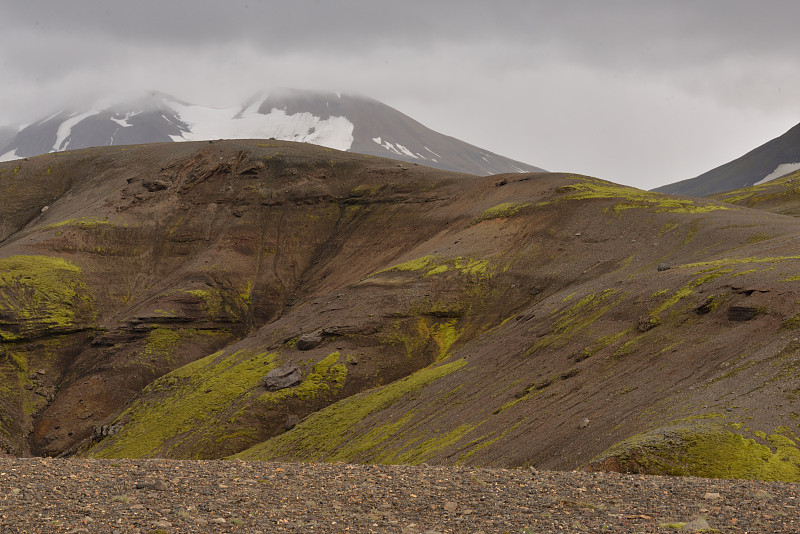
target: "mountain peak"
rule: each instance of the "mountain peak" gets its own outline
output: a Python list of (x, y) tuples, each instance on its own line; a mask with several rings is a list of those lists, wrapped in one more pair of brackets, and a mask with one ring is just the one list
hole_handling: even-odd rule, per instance
[(97, 146), (217, 139), (269, 138), (309, 143), (336, 149), (392, 158), (454, 171), (483, 175), (513, 172), (539, 171), (539, 168), (498, 155), (434, 131), (389, 106), (368, 97), (342, 92), (278, 88), (256, 93), (240, 106), (217, 108), (193, 104), (156, 90), (136, 98), (111, 104), (101, 104), (89, 109), (62, 111), (23, 128), (15, 135), (0, 137), (0, 161), (53, 152)]

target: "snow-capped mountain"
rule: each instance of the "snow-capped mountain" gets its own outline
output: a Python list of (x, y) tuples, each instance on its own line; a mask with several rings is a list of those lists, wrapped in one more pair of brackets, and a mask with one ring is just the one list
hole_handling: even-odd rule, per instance
[(696, 177), (666, 185), (655, 189), (659, 192), (697, 196), (704, 196), (764, 183), (800, 169), (800, 123), (782, 135), (762, 145), (734, 160), (706, 172)]
[(60, 151), (98, 146), (215, 139), (269, 138), (310, 143), (336, 149), (392, 158), (450, 170), (482, 175), (512, 172), (534, 172), (542, 169), (507, 158), (434, 131), (394, 109), (371, 98), (344, 94), (283, 89), (256, 96), (241, 106), (221, 109), (191, 104), (156, 91), (139, 100), (98, 109), (59, 112), (22, 128), (8, 139), (0, 129), (0, 161)]

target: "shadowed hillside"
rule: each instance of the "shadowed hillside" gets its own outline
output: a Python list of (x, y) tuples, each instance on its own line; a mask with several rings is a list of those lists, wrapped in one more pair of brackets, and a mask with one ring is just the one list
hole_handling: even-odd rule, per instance
[(392, 463), (436, 463), (573, 469), (578, 467), (711, 476), (800, 480), (800, 452), (797, 448), (800, 259), (794, 243), (800, 224), (792, 217), (725, 204), (651, 193), (583, 176), (542, 173), (476, 177), (306, 145), (271, 141), (227, 141), (97, 149), (44, 156), (0, 165), (0, 403), (3, 444), (15, 454), (204, 458), (226, 457)]

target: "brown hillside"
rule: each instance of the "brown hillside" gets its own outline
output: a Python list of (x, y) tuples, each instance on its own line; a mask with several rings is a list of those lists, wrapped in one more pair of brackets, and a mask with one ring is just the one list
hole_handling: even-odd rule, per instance
[[(394, 463), (454, 463), (570, 469), (578, 467), (798, 480), (800, 456), (797, 446), (798, 278), (800, 258), (794, 248), (799, 221), (782, 215), (640, 191), (587, 177), (544, 173), (477, 178), (305, 145), (267, 141), (228, 141), (99, 149), (40, 157), (0, 165), (0, 302), (2, 438), (12, 453), (54, 455), (72, 451), (95, 456), (242, 457)], [(263, 379), (273, 370), (289, 378), (281, 385), (266, 386)]]
[(796, 216), (800, 215), (800, 172), (793, 172), (774, 180), (761, 184), (714, 195), (710, 198), (740, 206), (758, 209), (786, 215)]

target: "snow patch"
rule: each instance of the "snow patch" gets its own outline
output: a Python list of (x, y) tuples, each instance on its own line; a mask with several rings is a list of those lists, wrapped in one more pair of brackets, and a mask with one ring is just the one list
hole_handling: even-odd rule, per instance
[(423, 148), (429, 152), (439, 158), (441, 158), (441, 156), (430, 149), (426, 146)]
[(402, 154), (391, 142), (387, 141), (381, 144), (382, 147), (398, 155), (402, 155)]
[(401, 151), (401, 153), (407, 156), (411, 157), (415, 159), (419, 159), (416, 155), (407, 148), (404, 146), (398, 143), (396, 143), (397, 148)]
[(190, 141), (222, 138), (229, 139), (272, 138), (309, 143), (345, 151), (350, 149), (354, 140), (353, 134), (354, 124), (345, 117), (339, 116), (332, 116), (324, 120), (307, 112), (287, 114), (285, 110), (274, 108), (267, 114), (257, 113), (257, 106), (252, 105), (242, 112), (239, 108), (226, 108), (220, 109), (189, 105), (176, 105), (175, 109), (181, 120), (189, 126), (189, 131), (181, 135), (169, 136), (175, 141)]
[(759, 185), (771, 181), (791, 172), (795, 171), (800, 169), (800, 161), (795, 163), (784, 163), (779, 165), (769, 174), (760, 180), (754, 183), (753, 185)]
[(91, 111), (75, 115), (63, 122), (58, 128), (56, 140), (51, 151), (61, 151), (66, 150), (69, 144), (69, 137), (74, 126), (83, 120), (91, 116), (98, 114), (99, 112), (95, 110), (89, 110)]
[(139, 112), (128, 112), (123, 119), (118, 119), (114, 117), (111, 117), (111, 120), (116, 123), (122, 127), (129, 127), (134, 126), (128, 122), (128, 119), (139, 114)]
[(1, 156), (0, 157), (0, 162), (13, 161), (11, 160), (21, 159), (19, 158), (23, 157), (16, 154), (16, 149), (15, 148), (14, 150), (7, 152)]
[(268, 97), (268, 95), (262, 95), (257, 98), (253, 100), (252, 104), (250, 105), (241, 112), (242, 116), (249, 115), (256, 113), (261, 106)]
[(422, 156), (414, 153), (400, 143), (392, 143), (388, 141), (382, 142), (382, 137), (376, 137), (372, 139), (373, 141), (387, 150), (397, 155), (406, 156), (411, 157), (415, 159), (427, 159)]

